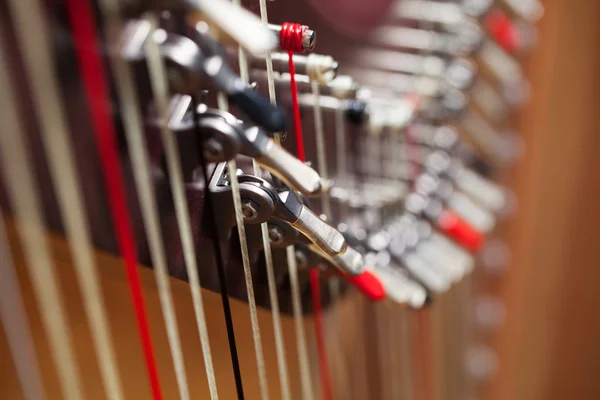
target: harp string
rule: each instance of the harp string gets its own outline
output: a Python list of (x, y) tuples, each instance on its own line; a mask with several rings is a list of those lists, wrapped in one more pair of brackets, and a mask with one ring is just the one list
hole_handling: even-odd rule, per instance
[[(213, 197), (210, 191), (206, 189), (205, 201), (204, 205), (208, 211), (209, 218), (208, 222), (213, 244), (213, 251), (215, 255), (215, 261), (217, 265), (217, 273), (219, 281), (221, 298), (225, 320), (228, 338), (228, 342), (238, 400), (244, 400), (243, 380), (242, 380), (234, 328), (228, 292), (227, 282), (222, 250), (220, 241), (217, 232), (217, 224), (216, 215), (214, 211)], [(199, 140), (197, 152), (202, 168), (203, 176), (206, 188), (210, 180), (208, 169), (208, 164), (204, 155), (204, 145), (202, 140)], [(218, 107), (222, 110), (228, 110), (228, 105), (227, 100), (223, 93), (219, 92), (217, 95)], [(198, 138), (201, 134), (197, 118), (194, 118), (194, 127)], [(197, 101), (193, 98), (192, 104), (193, 110), (197, 110), (198, 106)]]
[(42, 400), (46, 399), (37, 356), (20, 285), (7, 237), (3, 218), (0, 218), (0, 322), (2, 323), (22, 391), (26, 400)]
[[(352, 394), (354, 399), (361, 399), (370, 396), (369, 387), (367, 365), (368, 359), (366, 327), (361, 322), (364, 318), (364, 309), (368, 306), (367, 302), (359, 292), (352, 290), (353, 297), (352, 304), (354, 311), (350, 316), (353, 326), (357, 326), (356, 333), (356, 350), (352, 356), (353, 365), (350, 369), (352, 380)], [(350, 172), (351, 179), (351, 190), (356, 189), (361, 197), (365, 191), (365, 176), (364, 159), (360, 150), (360, 141), (364, 130), (359, 127), (354, 126), (349, 130), (350, 146), (344, 170)], [(356, 211), (352, 211), (348, 210), (350, 218), (354, 219)]]
[[(347, 363), (349, 358), (345, 352), (342, 331), (340, 328), (345, 322), (342, 316), (339, 303), (336, 308), (336, 302), (340, 298), (341, 284), (341, 279), (335, 275), (328, 278), (328, 289), (332, 306), (330, 313), (331, 322), (329, 326), (329, 329), (337, 347), (337, 356), (335, 361), (339, 364), (335, 370), (335, 376), (337, 380), (336, 388), (342, 385), (344, 390), (340, 395), (348, 397), (351, 384), (350, 377), (350, 370), (351, 366)], [(343, 101), (339, 101), (335, 110), (334, 118), (336, 153), (336, 168), (335, 175), (345, 188), (350, 190), (347, 166), (347, 157), (346, 126), (344, 120), (344, 105)], [(340, 218), (339, 222), (343, 221), (349, 217), (348, 207), (346, 202), (338, 202), (339, 212)]]
[(119, 96), (124, 129), (136, 188), (147, 238), (165, 326), (180, 399), (186, 400), (190, 398), (188, 385), (179, 331), (168, 272), (167, 260), (154, 188), (141, 114), (136, 97), (136, 93), (131, 70), (120, 57), (111, 57), (113, 69), (117, 90)]
[[(284, 400), (291, 400), (291, 394), (283, 334), (282, 330), (278, 296), (277, 291), (277, 282), (275, 277), (273, 260), (268, 230), (268, 225), (266, 222), (261, 224), (261, 232), (264, 251), (269, 293), (272, 315), (279, 378), (281, 397)], [(272, 62), (270, 52), (266, 52), (266, 63), (269, 95), (270, 100), (272, 104), (276, 104), (276, 97), (274, 85)], [(248, 83), (248, 66), (245, 53), (240, 47), (239, 53), (241, 77), (247, 85)], [(268, 19), (266, 5), (264, 0), (259, 1), (261, 18), (263, 25), (268, 25)], [(261, 177), (262, 173), (257, 162), (253, 158), (253, 171), (256, 176)], [(279, 145), (280, 139), (280, 133), (275, 133), (274, 138), (276, 145)]]
[[(260, 390), (262, 400), (268, 400), (269, 396), (268, 385), (260, 328), (257, 311), (251, 267), (249, 258), (246, 233), (241, 204), (241, 197), (237, 175), (237, 169), (235, 157), (228, 162), (229, 174), (235, 213), (235, 216), (241, 250), (245, 281), (247, 292), (251, 325)], [(245, 85), (249, 84), (248, 65), (247, 58), (245, 53), (241, 46), (238, 46), (238, 56), (240, 76)], [(264, 246), (266, 250), (265, 255), (266, 262), (268, 263), (267, 254), (271, 256), (270, 247), (270, 242), (267, 233), (265, 238), (265, 228), (261, 225), (261, 233)], [(260, 176), (260, 170), (253, 159), (253, 165), (256, 176)], [(241, 7), (241, 0), (231, 0), (236, 5)], [(272, 266), (272, 257), (269, 258)]]
[[(294, 325), (297, 348), (302, 397), (305, 400), (312, 399), (314, 391), (312, 387), (308, 349), (306, 338), (302, 308), (300, 288), (299, 287), (295, 254), (295, 247), (291, 245), (286, 248), (286, 261), (288, 265), (288, 272), (290, 281), (291, 291), (292, 310), (294, 321)], [(269, 97), (272, 104), (276, 104), (276, 94), (271, 52), (267, 52), (265, 56), (265, 61), (267, 73), (267, 81)], [(264, 25), (268, 25), (268, 20), (266, 0), (259, 0), (259, 4), (261, 20)], [(281, 136), (280, 132), (274, 132), (274, 139), (277, 145), (281, 143)], [(286, 371), (279, 371), (280, 377), (285, 376), (289, 383), (288, 373), (286, 365)], [(278, 366), (285, 365), (280, 362), (278, 357)], [(283, 339), (281, 346), (283, 350)]]
[[(324, 133), (322, 110), (321, 111), (319, 82), (315, 80), (311, 79), (311, 88), (313, 96), (313, 112), (318, 171), (321, 178), (328, 185), (329, 178), (327, 164), (327, 152)], [(317, 343), (319, 347), (319, 352), (326, 354), (320, 358), (320, 362), (322, 387), (325, 399), (333, 397), (330, 373), (330, 366), (328, 361), (327, 348), (323, 335), (317, 335)], [(321, 196), (322, 213), (328, 218), (332, 218), (331, 200), (327, 188), (322, 191)], [(339, 278), (335, 276), (329, 277), (328, 288), (332, 295), (331, 302), (335, 301), (340, 289), (336, 287), (336, 282), (339, 287)], [(316, 271), (311, 271), (311, 282), (314, 286), (314, 280), (316, 279), (318, 284), (318, 276)], [(314, 303), (322, 303), (315, 296), (316, 290), (313, 296)], [(315, 316), (315, 324), (321, 324), (320, 318)], [(336, 329), (331, 332), (335, 335)]]
[[(332, 396), (331, 393), (331, 387), (325, 341), (325, 333), (323, 327), (323, 321), (319, 272), (315, 267), (309, 271), (309, 279), (311, 290), (315, 332), (319, 365), (319, 374), (321, 381), (321, 389), (323, 400), (330, 400)], [(296, 150), (299, 161), (305, 162), (304, 138), (303, 137), (300, 110), (298, 99), (298, 88), (297, 88), (295, 67), (293, 59), (294, 48), (288, 49), (288, 65), (290, 77), (290, 84), (296, 141)]]
[[(241, 205), (241, 197), (237, 175), (237, 164), (235, 158), (227, 162), (234, 206), (236, 223), (240, 245), (244, 272), (244, 276), (247, 292), (251, 325), (260, 390), (262, 400), (268, 400), (268, 385), (259, 324), (250, 264), (244, 222)], [(217, 96), (218, 105), (219, 109), (226, 111), (230, 108), (224, 93), (219, 92)]]
[[(162, 399), (161, 387), (158, 373), (138, 270), (135, 244), (125, 192), (123, 176), (117, 147), (115, 127), (107, 108), (110, 102), (103, 63), (98, 52), (98, 34), (95, 26), (91, 5), (76, 12), (78, 21), (86, 21), (76, 25), (79, 30), (77, 34), (84, 44), (96, 46), (95, 51), (89, 51), (80, 46), (76, 48), (85, 87), (85, 93), (89, 104), (110, 205), (113, 220), (120, 249), (124, 260), (137, 323), (153, 399)], [(139, 116), (136, 110), (136, 100), (130, 72), (125, 62), (118, 57), (110, 57), (110, 63), (116, 82), (117, 91), (122, 103), (125, 124), (128, 140), (136, 139), (135, 134), (141, 137)], [(114, 0), (102, 0), (98, 4), (106, 30), (107, 42), (113, 44), (118, 43), (118, 36), (122, 30), (118, 2)], [(144, 178), (147, 171), (140, 171), (134, 166), (137, 184), (145, 184), (138, 178)], [(152, 212), (144, 197), (142, 203), (144, 215)], [(144, 156), (140, 149), (133, 149), (139, 152), (131, 155), (140, 158)], [(154, 235), (153, 226), (146, 226), (149, 235)], [(164, 286), (159, 282), (159, 292)], [(152, 237), (152, 241), (157, 241), (157, 237)], [(145, 195), (152, 200), (150, 189), (150, 196)]]
[(266, 400), (269, 398), (265, 364), (263, 352), (254, 291), (252, 279), (250, 262), (248, 252), (244, 221), (241, 206), (241, 198), (238, 179), (236, 174), (237, 168), (235, 158), (228, 162), (228, 167), (234, 205), (236, 221), (242, 256), (249, 307), (256, 362), (260, 389), (262, 400)]
[[(35, 107), (40, 121), (41, 136), (48, 159), (52, 181), (57, 193), (57, 198), (74, 262), (76, 275), (92, 336), (94, 349), (98, 360), (103, 383), (108, 399), (118, 400), (123, 398), (123, 392), (115, 357), (113, 342), (110, 333), (94, 258), (89, 229), (81, 196), (81, 190), (75, 170), (74, 159), (67, 132), (67, 125), (63, 114), (64, 104), (59, 92), (55, 73), (51, 67), (52, 61), (49, 51), (45, 50), (35, 62), (31, 57), (26, 57), (26, 68), (34, 95)], [(68, 12), (73, 11), (72, 2), (67, 2)], [(46, 50), (48, 44), (42, 44)]]
[[(322, 180), (326, 182), (328, 181), (327, 155), (327, 151), (325, 143), (322, 112), (320, 104), (320, 92), (319, 87), (320, 83), (317, 81), (311, 80), (311, 87), (314, 100), (313, 101), (314, 124), (315, 128), (315, 136), (317, 155), (318, 172)], [(331, 218), (331, 204), (328, 190), (323, 190), (321, 197), (322, 211), (327, 217)]]
[(158, 46), (152, 37), (158, 25), (155, 16), (150, 14), (145, 17), (151, 24), (150, 36), (145, 45), (148, 68), (153, 95), (161, 123), (160, 133), (164, 150), (170, 185), (173, 197), (186, 270), (188, 277), (197, 327), (202, 350), (211, 400), (218, 400), (218, 394), (210, 344), (201, 291), (200, 281), (188, 208), (181, 169), (181, 160), (173, 132), (169, 129), (168, 120), (168, 91), (166, 74)]
[[(10, 82), (10, 73), (6, 64), (5, 44), (2, 42), (2, 54), (0, 58), (0, 89), (3, 94), (0, 98), (0, 110), (3, 128), (0, 137), (0, 152), (3, 161), (4, 173), (9, 199), (18, 222), (18, 232), (23, 248), (28, 273), (32, 283), (42, 323), (49, 342), (50, 350), (57, 372), (63, 399), (76, 400), (83, 398), (78, 366), (75, 356), (70, 331), (67, 325), (67, 316), (45, 231), (43, 215), (40, 200), (40, 191), (37, 185), (32, 168), (32, 158), (25, 142), (24, 131), (16, 104), (16, 94)], [(44, 42), (44, 25), (40, 6), (35, 1), (10, 1), (10, 9), (17, 32), (18, 39), (27, 56), (37, 63), (37, 56), (44, 56), (45, 47), (37, 45)], [(39, 64), (46, 67), (48, 63)]]

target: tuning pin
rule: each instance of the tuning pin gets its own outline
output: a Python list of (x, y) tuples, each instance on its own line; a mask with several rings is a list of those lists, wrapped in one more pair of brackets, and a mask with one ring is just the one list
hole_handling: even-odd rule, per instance
[(415, 181), (414, 190), (422, 195), (439, 199), (468, 223), (481, 233), (488, 233), (494, 228), (496, 221), (495, 216), (488, 210), (478, 204), (462, 192), (455, 190), (454, 186), (448, 179), (425, 172), (420, 175)]
[(454, 191), (446, 200), (448, 207), (458, 214), (463, 219), (470, 225), (478, 231), (484, 234), (490, 233), (496, 225), (496, 217), (490, 211), (476, 203), (470, 197), (463, 193), (458, 191)]
[(403, 266), (410, 272), (410, 274), (421, 282), (431, 291), (438, 294), (446, 292), (450, 287), (452, 282), (446, 271), (441, 272), (430, 263), (425, 260), (418, 252), (409, 252), (400, 258)]
[(530, 23), (534, 23), (540, 19), (544, 13), (544, 8), (542, 4), (537, 0), (521, 1), (523, 0), (504, 0), (503, 3), (507, 6), (520, 18)]
[(426, 76), (438, 78), (442, 77), (447, 67), (446, 61), (440, 57), (427, 55), (427, 56), (405, 53), (389, 50), (384, 50), (368, 48), (363, 48), (356, 51), (353, 59), (353, 63), (366, 68), (397, 73), (412, 74), (420, 76)]
[(484, 235), (469, 224), (456, 213), (443, 206), (441, 201), (434, 198), (430, 198), (419, 193), (413, 192), (406, 197), (405, 204), (405, 209), (414, 215), (419, 215), (423, 214), (432, 221), (437, 228), (467, 249), (473, 251), (479, 250), (483, 244), (485, 239)]
[(461, 57), (452, 60), (448, 65), (444, 74), (446, 83), (452, 87), (459, 90), (466, 90), (470, 88), (475, 81), (475, 78), (477, 74), (477, 67), (472, 61)]
[(501, 125), (507, 121), (511, 113), (511, 109), (507, 103), (488, 80), (481, 76), (480, 76), (475, 83), (470, 91), (470, 95), (471, 99), (476, 106), (482, 110), (488, 120), (496, 125), (496, 126)]
[(450, 171), (450, 175), (457, 186), (471, 197), (487, 208), (497, 213), (500, 213), (508, 206), (507, 191), (493, 182), (484, 178), (472, 170), (458, 163), (454, 163)]
[(494, 2), (493, 0), (463, 0), (461, 3), (461, 8), (467, 15), (478, 18), (489, 12), (490, 9)]
[(519, 107), (528, 100), (530, 92), (530, 85), (524, 76), (522, 69), (519, 63), (497, 44), (491, 40), (487, 40), (482, 46), (479, 55), (480, 64), (489, 70), (492, 77), (500, 84), (500, 92), (505, 101), (513, 107)]
[(398, 3), (393, 10), (394, 16), (401, 19), (421, 22), (438, 24), (450, 30), (462, 24), (467, 17), (459, 4), (452, 2), (445, 3), (427, 0), (406, 0)]
[(397, 26), (387, 26), (379, 27), (372, 32), (369, 36), (369, 40), (374, 44), (381, 46), (389, 47), (400, 50), (419, 51), (427, 51), (436, 54), (448, 55), (452, 56), (457, 55), (467, 55), (478, 49), (482, 42), (483, 38), (483, 31), (475, 21), (468, 19), (451, 33)]
[(390, 242), (387, 248), (392, 258), (408, 271), (409, 275), (422, 284), (429, 290), (434, 293), (442, 293), (448, 290), (452, 282), (452, 280), (448, 271), (441, 271), (430, 263), (426, 261), (418, 251), (417, 246), (420, 240), (420, 236), (416, 224), (417, 220), (409, 215), (405, 215), (401, 220), (389, 227)]
[(420, 239), (416, 247), (418, 252), (422, 258), (433, 266), (444, 270), (452, 282), (457, 282), (472, 271), (474, 262), (473, 257), (460, 247), (442, 235), (434, 231), (429, 223), (425, 221), (418, 221), (418, 227)]
[(296, 52), (309, 52), (313, 51), (316, 44), (316, 32), (305, 25), (294, 23), (285, 22), (282, 25), (268, 24), (268, 28), (279, 37), (279, 48), (282, 50)]
[[(308, 55), (303, 55), (293, 54), (292, 59), (294, 64), (295, 76), (297, 83), (299, 83), (299, 90), (302, 89), (302, 83), (317, 82), (325, 86), (336, 77), (339, 65), (337, 61), (331, 56), (312, 53)], [(276, 80), (281, 84), (289, 84), (290, 80), (289, 69), (289, 55), (284, 53), (272, 53), (271, 58), (273, 71), (279, 74)], [(255, 57), (251, 59), (251, 67), (256, 70), (264, 70), (266, 65), (264, 57)]]
[(522, 154), (524, 145), (523, 138), (517, 134), (512, 132), (499, 132), (493, 127), (474, 109), (471, 109), (462, 115), (460, 122), (462, 129), (482, 153), (490, 157), (494, 162), (503, 166), (512, 165)]

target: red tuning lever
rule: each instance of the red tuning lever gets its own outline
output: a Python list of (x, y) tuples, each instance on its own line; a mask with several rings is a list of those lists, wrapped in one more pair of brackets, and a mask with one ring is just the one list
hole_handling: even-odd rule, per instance
[(475, 251), (479, 250), (483, 245), (485, 238), (483, 234), (468, 223), (455, 213), (445, 209), (437, 218), (437, 225), (439, 229), (468, 250)]

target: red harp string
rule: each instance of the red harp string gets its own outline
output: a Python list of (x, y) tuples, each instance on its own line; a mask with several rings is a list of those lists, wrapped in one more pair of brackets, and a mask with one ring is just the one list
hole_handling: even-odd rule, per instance
[[(293, 58), (294, 52), (303, 52), (304, 48), (302, 42), (303, 34), (308, 28), (302, 25), (286, 22), (282, 24), (280, 34), (280, 45), (283, 50), (288, 51), (289, 58), (288, 63), (289, 67), (291, 92), (295, 131), (297, 156), (302, 162), (306, 162), (304, 147), (304, 141), (302, 130), (300, 111), (298, 100), (298, 91), (295, 76), (295, 68)], [(313, 269), (309, 271), (309, 275), (315, 324), (315, 330), (319, 361), (319, 368), (323, 400), (332, 400), (332, 395), (331, 382), (329, 370), (329, 365), (326, 351), (325, 336), (323, 321), (323, 315), (320, 287), (320, 278), (318, 269)]]
[(90, 1), (76, 0), (67, 0), (66, 4), (75, 44), (75, 49), (83, 81), (85, 94), (90, 108), (91, 120), (94, 130), (114, 226), (118, 244), (124, 260), (131, 295), (148, 376), (154, 400), (162, 400), (161, 389), (142, 290), (137, 265), (137, 258), (135, 242), (131, 224), (129, 208), (126, 200), (124, 180), (117, 147), (115, 126), (109, 111), (110, 99), (103, 62), (98, 50), (99, 38)]

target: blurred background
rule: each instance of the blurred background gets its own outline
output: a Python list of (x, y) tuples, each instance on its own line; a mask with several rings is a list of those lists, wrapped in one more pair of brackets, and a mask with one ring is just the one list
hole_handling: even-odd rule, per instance
[(526, 143), (526, 154), (510, 179), (519, 199), (519, 207), (505, 234), (512, 250), (512, 259), (499, 291), (507, 306), (505, 324), (494, 336), (493, 343), (500, 357), (500, 369), (485, 391), (488, 399), (560, 399), (571, 398), (592, 399), (600, 396), (600, 384), (595, 377), (600, 369), (598, 338), (600, 333), (597, 290), (599, 257), (598, 253), (600, 181), (595, 175), (600, 165), (596, 152), (600, 145), (597, 128), (600, 118), (597, 109), (599, 102), (600, 80), (597, 73), (600, 67), (600, 31), (594, 20), (600, 12), (600, 2), (592, 0), (574, 3), (566, 1), (544, 1), (545, 13), (539, 24), (538, 43), (527, 64), (527, 73), (534, 89), (532, 99), (519, 118), (519, 126)]

